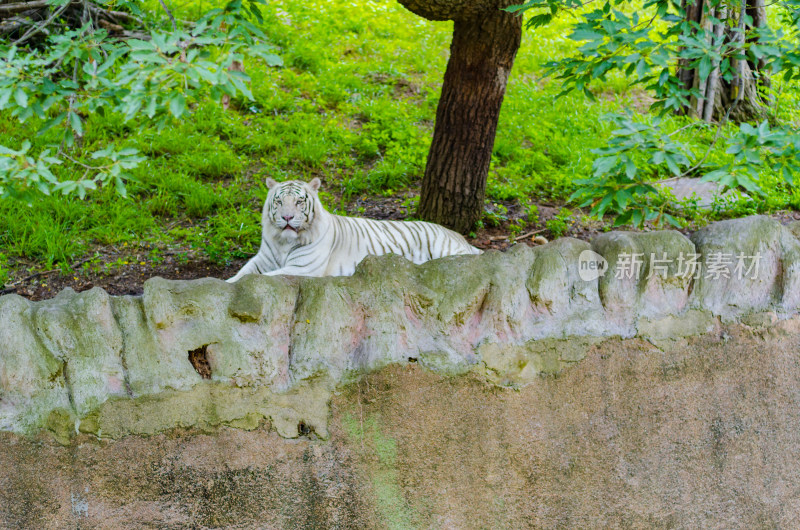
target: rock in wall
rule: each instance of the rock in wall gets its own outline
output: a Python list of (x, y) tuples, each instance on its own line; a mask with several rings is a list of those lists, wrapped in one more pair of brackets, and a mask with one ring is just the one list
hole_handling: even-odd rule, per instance
[[(763, 216), (715, 223), (687, 237), (677, 232), (614, 232), (601, 235), (591, 243), (565, 238), (541, 247), (517, 246), (509, 252), (447, 258), (416, 266), (398, 256), (368, 257), (350, 278), (301, 278), (250, 276), (233, 285), (214, 279), (187, 281), (147, 280), (141, 297), (111, 297), (99, 288), (78, 294), (67, 288), (54, 299), (33, 303), (15, 295), (0, 296), (0, 429), (26, 435), (46, 429), (63, 442), (81, 431), (102, 438), (155, 433), (175, 427), (231, 425), (254, 428), (267, 419), (282, 436), (296, 437), (308, 431), (327, 438), (328, 401), (334, 389), (391, 364), (414, 362), (433, 372), (450, 375), (479, 372), (498, 385), (522, 386), (581, 360), (593, 343), (608, 337), (643, 337), (654, 342), (705, 333), (722, 323), (759, 319), (774, 322), (796, 315), (800, 301), (800, 244), (791, 229)], [(606, 260), (606, 273), (587, 277), (586, 259)]]
[(80, 294), (67, 289), (51, 300), (31, 302), (14, 295), (0, 297), (0, 432), (0, 528), (299, 528), (737, 527), (790, 527), (799, 519), (800, 447), (800, 284), (800, 224), (785, 227), (762, 216), (715, 223), (687, 237), (675, 232), (607, 233), (589, 243), (565, 238), (540, 247), (443, 259), (416, 266), (396, 256), (366, 259), (350, 278), (283, 278), (250, 276), (233, 285), (213, 279), (186, 282), (149, 279), (141, 297), (111, 297), (98, 288)]

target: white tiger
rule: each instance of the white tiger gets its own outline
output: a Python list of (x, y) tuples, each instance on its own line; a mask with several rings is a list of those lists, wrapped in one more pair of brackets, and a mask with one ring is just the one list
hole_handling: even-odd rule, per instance
[(325, 210), (320, 201), (317, 192), (321, 183), (317, 177), (309, 183), (298, 181), (277, 182), (269, 177), (266, 181), (269, 190), (262, 214), (262, 239), (260, 249), (229, 282), (234, 282), (247, 274), (322, 276), (341, 276), (352, 275), (357, 265), (366, 255), (398, 254), (417, 264), (444, 256), (483, 253), (472, 246), (460, 235), (439, 225), (423, 222), (383, 221), (334, 215)]

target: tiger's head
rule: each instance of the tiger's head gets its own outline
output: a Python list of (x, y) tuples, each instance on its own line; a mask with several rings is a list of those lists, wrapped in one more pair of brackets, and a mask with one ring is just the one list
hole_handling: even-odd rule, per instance
[(269, 191), (263, 212), (263, 222), (264, 230), (269, 232), (285, 243), (296, 243), (307, 244), (312, 238), (312, 229), (315, 219), (319, 215), (321, 208), (317, 194), (321, 182), (319, 178), (314, 178), (311, 182), (307, 183), (300, 181), (288, 181), (279, 183), (268, 177), (266, 183)]

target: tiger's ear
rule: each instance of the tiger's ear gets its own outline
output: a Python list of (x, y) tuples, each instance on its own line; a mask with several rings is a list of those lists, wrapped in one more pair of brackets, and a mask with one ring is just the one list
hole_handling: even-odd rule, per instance
[(308, 184), (314, 192), (318, 191), (321, 185), (321, 180), (317, 177), (316, 177)]
[(271, 189), (278, 184), (275, 180), (269, 177), (267, 178), (266, 179), (266, 184), (269, 190), (270, 189)]

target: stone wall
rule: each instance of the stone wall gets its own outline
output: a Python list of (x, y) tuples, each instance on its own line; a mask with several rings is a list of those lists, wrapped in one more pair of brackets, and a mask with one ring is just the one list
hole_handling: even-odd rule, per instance
[[(541, 247), (518, 246), (510, 252), (448, 258), (417, 266), (395, 256), (366, 259), (350, 278), (285, 278), (250, 276), (233, 285), (214, 279), (191, 281), (148, 280), (142, 297), (111, 297), (98, 288), (79, 294), (67, 289), (51, 300), (31, 302), (15, 295), (0, 296), (0, 432), (0, 469), (17, 470), (0, 477), (0, 526), (74, 526), (76, 521), (102, 527), (259, 525), (293, 527), (300, 523), (338, 527), (472, 526), (583, 525), (683, 526), (738, 523), (779, 526), (800, 514), (796, 496), (799, 412), (800, 243), (790, 228), (762, 216), (715, 223), (687, 237), (676, 232), (606, 233), (590, 243), (565, 238)], [(591, 278), (586, 262), (608, 263), (607, 273)], [(691, 257), (695, 256), (701, 272), (692, 278)]]

